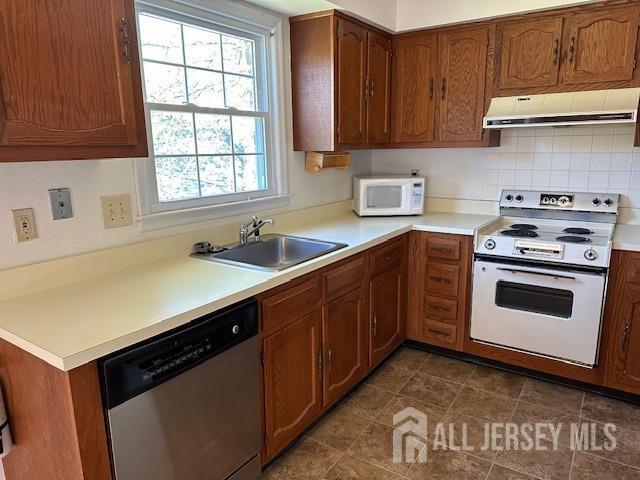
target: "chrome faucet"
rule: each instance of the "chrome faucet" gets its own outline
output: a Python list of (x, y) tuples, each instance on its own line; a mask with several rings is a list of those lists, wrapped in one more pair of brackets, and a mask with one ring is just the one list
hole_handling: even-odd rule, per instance
[(272, 219), (263, 220), (258, 218), (257, 216), (253, 216), (251, 221), (245, 224), (240, 227), (239, 236), (239, 240), (240, 244), (246, 244), (251, 236), (253, 235), (257, 242), (260, 238), (260, 229), (265, 225), (274, 225), (274, 220)]

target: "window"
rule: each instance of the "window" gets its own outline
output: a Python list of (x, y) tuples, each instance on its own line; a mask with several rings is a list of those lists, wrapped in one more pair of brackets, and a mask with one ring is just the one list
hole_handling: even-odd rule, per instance
[(244, 202), (280, 194), (279, 166), (274, 161), (273, 118), (269, 92), (271, 70), (267, 67), (268, 34), (238, 29), (234, 21), (230, 27), (205, 15), (196, 17), (139, 3), (138, 8), (138, 24), (150, 150), (150, 157), (146, 166), (148, 195), (151, 205), (146, 214), (199, 207)]

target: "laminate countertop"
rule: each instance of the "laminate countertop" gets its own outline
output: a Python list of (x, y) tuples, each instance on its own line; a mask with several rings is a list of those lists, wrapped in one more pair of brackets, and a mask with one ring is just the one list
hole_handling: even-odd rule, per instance
[(613, 249), (622, 250), (640, 252), (640, 225), (622, 224), (618, 224), (615, 229), (613, 241)]
[(110, 273), (0, 301), (0, 337), (62, 370), (70, 370), (189, 322), (239, 301), (250, 297), (412, 230), (468, 235), (473, 235), (476, 229), (494, 220), (495, 216), (448, 213), (430, 213), (417, 217), (360, 218), (351, 212), (332, 219), (282, 230), (275, 227), (269, 231), (348, 244), (348, 247), (281, 272), (268, 273), (191, 258), (187, 252), (158, 261)]

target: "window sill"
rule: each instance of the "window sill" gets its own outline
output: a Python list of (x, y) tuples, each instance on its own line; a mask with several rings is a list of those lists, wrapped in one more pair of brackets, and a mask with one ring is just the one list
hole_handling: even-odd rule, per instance
[(277, 196), (256, 199), (247, 201), (193, 208), (165, 212), (155, 213), (138, 217), (139, 229), (144, 232), (210, 221), (238, 215), (257, 212), (263, 210), (281, 208), (289, 204), (289, 195), (281, 195)]

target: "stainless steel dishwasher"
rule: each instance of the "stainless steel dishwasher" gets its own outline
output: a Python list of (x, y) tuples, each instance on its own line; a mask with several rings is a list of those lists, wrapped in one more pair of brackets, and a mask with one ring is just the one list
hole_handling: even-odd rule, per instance
[(115, 354), (100, 362), (103, 394), (110, 435), (112, 466), (116, 480), (255, 480), (260, 474), (259, 353), (257, 341), (258, 311), (256, 299), (252, 299), (205, 317), (185, 326)]

